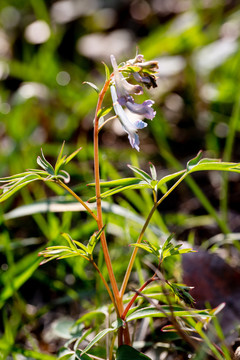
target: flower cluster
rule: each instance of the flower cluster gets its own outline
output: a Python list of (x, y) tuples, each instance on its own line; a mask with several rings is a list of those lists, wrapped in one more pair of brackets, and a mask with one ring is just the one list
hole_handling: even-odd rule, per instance
[(145, 127), (148, 125), (144, 121), (132, 119), (128, 117), (123, 107), (125, 107), (133, 113), (139, 115), (144, 118), (152, 120), (156, 113), (152, 108), (154, 101), (150, 100), (145, 100), (142, 104), (136, 103), (132, 95), (139, 95), (143, 94), (143, 90), (142, 86), (138, 84), (136, 85), (129, 83), (123, 75), (122, 71), (128, 71), (133, 77), (135, 81), (144, 85), (148, 88), (152, 87), (156, 87), (156, 79), (154, 75), (158, 68), (158, 63), (155, 61), (144, 62), (143, 55), (138, 54), (135, 58), (128, 61), (125, 66), (119, 69), (115, 58), (112, 54), (111, 57), (111, 61), (114, 71), (114, 75), (111, 87), (110, 87), (114, 110), (120, 121), (124, 129), (128, 134), (129, 141), (132, 147), (139, 151), (139, 138), (136, 131)]

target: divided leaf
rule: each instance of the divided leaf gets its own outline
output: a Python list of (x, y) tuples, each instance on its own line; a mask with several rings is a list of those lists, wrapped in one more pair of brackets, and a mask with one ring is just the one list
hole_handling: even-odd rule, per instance
[(132, 246), (140, 248), (156, 256), (159, 262), (162, 263), (164, 259), (170, 256), (187, 253), (192, 252), (196, 252), (190, 248), (182, 249), (179, 248), (183, 245), (179, 244), (175, 245), (171, 242), (173, 238), (174, 234), (171, 234), (164, 243), (163, 245), (156, 246), (152, 244), (147, 240), (144, 241), (144, 243), (140, 243), (130, 244), (130, 246)]
[(89, 261), (92, 261), (93, 257), (92, 258), (93, 251), (99, 238), (100, 238), (101, 234), (104, 230), (105, 226), (99, 231), (98, 231), (91, 236), (88, 242), (87, 246), (78, 241), (72, 239), (70, 235), (66, 233), (62, 234), (63, 238), (68, 242), (68, 246), (64, 246), (60, 245), (47, 247), (47, 248), (39, 253), (39, 256), (43, 256), (45, 259), (41, 263), (41, 265), (46, 263), (49, 261), (56, 259), (58, 260), (72, 257), (79, 256)]

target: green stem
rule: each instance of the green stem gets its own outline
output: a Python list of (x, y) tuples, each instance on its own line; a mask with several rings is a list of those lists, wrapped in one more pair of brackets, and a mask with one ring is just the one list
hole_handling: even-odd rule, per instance
[(94, 213), (82, 199), (72, 190), (64, 183), (60, 180), (58, 179), (57, 178), (56, 183), (66, 190), (81, 204), (86, 210), (95, 220), (97, 223), (97, 217)]
[[(141, 243), (142, 239), (151, 219), (154, 213), (157, 208), (168, 195), (179, 185), (188, 174), (186, 170), (184, 173), (176, 183), (154, 204), (144, 224), (140, 234), (137, 241), (137, 244)], [(139, 248), (135, 247), (131, 256), (127, 270), (121, 287), (120, 293), (120, 297), (122, 298), (124, 294), (126, 289), (135, 259), (138, 249)]]

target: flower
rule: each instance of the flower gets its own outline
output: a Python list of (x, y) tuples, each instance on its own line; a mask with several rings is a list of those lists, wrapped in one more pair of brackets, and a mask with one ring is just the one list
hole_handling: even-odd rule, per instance
[[(135, 120), (128, 118), (122, 106), (124, 106), (133, 113), (152, 120), (157, 113), (151, 108), (155, 101), (147, 100), (140, 104), (135, 102), (132, 95), (139, 95), (143, 94), (143, 89), (141, 85), (134, 85), (128, 82), (119, 70), (115, 57), (111, 54), (111, 62), (113, 67), (114, 73), (113, 81), (111, 87), (110, 87), (114, 110), (120, 121), (124, 129), (128, 134), (129, 141), (132, 147), (139, 151), (139, 138), (137, 134), (137, 130), (146, 127), (147, 125), (143, 120)], [(153, 73), (155, 72), (156, 62), (151, 62), (143, 63), (143, 55), (138, 54), (136, 58), (126, 63), (128, 64), (131, 72), (131, 66), (134, 66), (132, 73), (135, 80), (142, 83), (148, 87), (155, 86), (154, 77)], [(146, 66), (147, 72), (143, 72)], [(128, 68), (128, 66), (123, 68), (123, 70)], [(151, 70), (152, 67), (155, 70)]]
[(119, 104), (116, 90), (114, 84), (110, 87), (114, 110), (119, 119), (121, 124), (123, 128), (128, 134), (128, 138), (130, 143), (132, 147), (139, 151), (139, 138), (136, 132), (137, 132), (138, 129), (141, 129), (147, 126), (147, 125), (144, 121), (140, 120), (136, 120), (130, 119), (127, 117), (126, 113), (121, 105)]

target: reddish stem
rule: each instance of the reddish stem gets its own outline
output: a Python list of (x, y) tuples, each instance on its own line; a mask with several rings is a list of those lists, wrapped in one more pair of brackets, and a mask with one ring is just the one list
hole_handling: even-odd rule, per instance
[(157, 278), (154, 273), (154, 275), (143, 284), (134, 295), (127, 305), (121, 317), (123, 321), (124, 320), (125, 320), (127, 314), (133, 304), (139, 295), (146, 287), (148, 285), (152, 282), (156, 280)]

